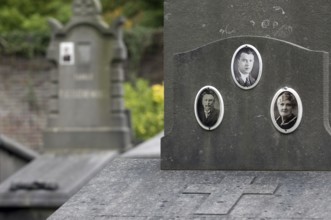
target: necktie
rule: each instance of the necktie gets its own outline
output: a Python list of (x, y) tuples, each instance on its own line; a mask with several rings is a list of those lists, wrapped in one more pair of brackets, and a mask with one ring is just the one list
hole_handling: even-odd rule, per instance
[(210, 111), (206, 111), (205, 114), (206, 118), (208, 118), (210, 114)]
[(249, 81), (247, 76), (245, 83), (245, 86), (249, 86)]

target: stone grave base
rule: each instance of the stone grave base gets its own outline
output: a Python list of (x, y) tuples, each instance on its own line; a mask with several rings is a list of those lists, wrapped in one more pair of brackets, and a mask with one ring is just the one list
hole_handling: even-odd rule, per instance
[(314, 218), (331, 219), (331, 172), (279, 171), (198, 171), (160, 170), (160, 159), (141, 159), (119, 158), (109, 163), (101, 172), (49, 218), (50, 220), (77, 219), (202, 219), (254, 219), (258, 218), (277, 219), (293, 219)]
[(130, 137), (130, 133), (128, 129), (97, 128), (93, 129), (77, 129), (57, 130), (47, 129), (44, 133), (44, 139), (47, 148), (54, 151), (66, 149), (80, 149), (91, 149), (92, 146), (93, 149), (106, 150), (119, 150), (123, 152), (131, 148)]

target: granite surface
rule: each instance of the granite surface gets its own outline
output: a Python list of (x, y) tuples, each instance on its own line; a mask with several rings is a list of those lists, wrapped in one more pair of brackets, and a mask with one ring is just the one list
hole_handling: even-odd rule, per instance
[(164, 133), (163, 131), (161, 132), (152, 138), (142, 143), (130, 150), (122, 154), (121, 157), (130, 158), (160, 158), (160, 146), (161, 138), (163, 137)]
[(160, 170), (160, 159), (136, 159), (120, 158), (112, 161), (94, 178), (66, 203), (51, 216), (48, 220), (123, 219), (260, 219), (331, 219), (331, 172), (301, 172), (276, 171), (272, 172), (252, 171), (164, 171)]

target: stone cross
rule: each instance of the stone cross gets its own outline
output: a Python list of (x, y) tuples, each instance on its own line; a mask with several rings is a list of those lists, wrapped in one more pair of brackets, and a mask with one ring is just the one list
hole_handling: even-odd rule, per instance
[(270, 195), (274, 194), (278, 186), (278, 183), (262, 184), (255, 184), (253, 180), (257, 179), (253, 176), (226, 176), (220, 184), (214, 184), (210, 185), (206, 184), (197, 184), (189, 185), (183, 192), (183, 194), (205, 194), (209, 195), (205, 202), (203, 202), (194, 214), (219, 215), (224, 215), (228, 214), (243, 196), (248, 194), (263, 195)]

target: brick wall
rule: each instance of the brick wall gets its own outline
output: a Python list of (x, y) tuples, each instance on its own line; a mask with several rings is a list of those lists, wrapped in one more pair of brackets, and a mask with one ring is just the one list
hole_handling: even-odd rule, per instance
[(42, 137), (42, 131), (46, 125), (46, 111), (49, 82), (49, 76), (50, 65), (45, 59), (38, 59), (28, 60), (11, 57), (1, 57), (0, 66), (0, 133), (5, 135), (37, 151), (41, 152), (43, 148)]

